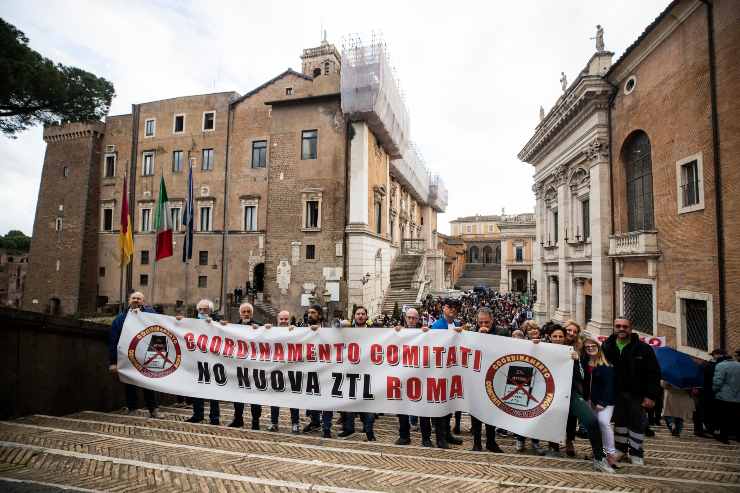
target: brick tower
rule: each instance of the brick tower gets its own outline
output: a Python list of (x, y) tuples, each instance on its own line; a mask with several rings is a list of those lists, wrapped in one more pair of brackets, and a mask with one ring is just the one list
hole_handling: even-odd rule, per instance
[(39, 192), (30, 253), (26, 289), (23, 305), (24, 309), (55, 314), (68, 314), (90, 312), (95, 309), (96, 300), (97, 252), (97, 235), (99, 219), (98, 207), (100, 183), (101, 144), (105, 126), (101, 121), (50, 126), (44, 129), (43, 139), (47, 144)]

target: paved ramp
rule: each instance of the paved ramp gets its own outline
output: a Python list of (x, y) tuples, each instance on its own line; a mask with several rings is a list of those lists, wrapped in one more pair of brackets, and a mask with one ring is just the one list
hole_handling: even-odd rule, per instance
[[(257, 431), (183, 422), (191, 414), (188, 408), (162, 407), (162, 419), (150, 419), (145, 411), (134, 415), (114, 413), (83, 412), (63, 417), (37, 415), (0, 423), (0, 490), (21, 491), (286, 491), (355, 492), (364, 491), (423, 492), (552, 491), (740, 491), (740, 447), (695, 437), (690, 431), (680, 438), (672, 437), (663, 429), (646, 442), (646, 466), (621, 465), (617, 476), (592, 472), (586, 440), (577, 439), (578, 459), (546, 458), (515, 452), (513, 437), (497, 438), (506, 454), (471, 452), (472, 438), (464, 432), (465, 445), (448, 450), (421, 447), (419, 433), (412, 433), (412, 446), (394, 446), (398, 426), (394, 416), (381, 416), (376, 423), (377, 442), (366, 442), (361, 432), (347, 439), (323, 439), (317, 434), (291, 435), (287, 409), (281, 413), (280, 432)], [(222, 423), (230, 422), (232, 405), (222, 404)], [(463, 429), (469, 429), (469, 420), (464, 416)], [(263, 415), (262, 429), (270, 423)]]

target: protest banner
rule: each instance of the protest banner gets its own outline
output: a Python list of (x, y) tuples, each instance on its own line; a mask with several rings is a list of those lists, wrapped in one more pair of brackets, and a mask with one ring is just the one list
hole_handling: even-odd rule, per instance
[(525, 436), (557, 442), (563, 440), (570, 399), (573, 365), (569, 347), (464, 331), (404, 329), (397, 331), (392, 328), (311, 328), (258, 327), (176, 318), (136, 311), (128, 313), (118, 347), (119, 375), (124, 382), (166, 393), (219, 400), (316, 410), (357, 411), (425, 416), (441, 416), (457, 411), (465, 411), (485, 422)]

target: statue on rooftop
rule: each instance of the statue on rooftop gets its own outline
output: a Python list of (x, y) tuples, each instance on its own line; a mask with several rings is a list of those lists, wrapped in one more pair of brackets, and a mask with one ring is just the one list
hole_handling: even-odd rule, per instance
[(561, 79), (560, 77), (561, 86), (564, 93), (567, 89), (568, 84), (567, 83), (567, 78), (564, 72), (561, 72)]
[(541, 106), (540, 105), (539, 111), (540, 121), (544, 120), (545, 116), (545, 111), (543, 107)]
[(595, 39), (596, 41), (596, 48), (597, 52), (600, 52), (604, 51), (605, 47), (604, 42), (604, 32), (603, 28), (599, 25), (596, 26), (597, 32), (595, 37), (589, 39)]

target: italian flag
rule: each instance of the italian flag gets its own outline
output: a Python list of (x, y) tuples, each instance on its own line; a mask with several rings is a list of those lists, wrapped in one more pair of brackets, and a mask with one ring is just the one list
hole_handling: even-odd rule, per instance
[(155, 260), (157, 261), (173, 255), (173, 249), (172, 236), (173, 232), (169, 210), (169, 200), (167, 194), (164, 178), (161, 177), (159, 196), (155, 212), (156, 248), (156, 255)]

